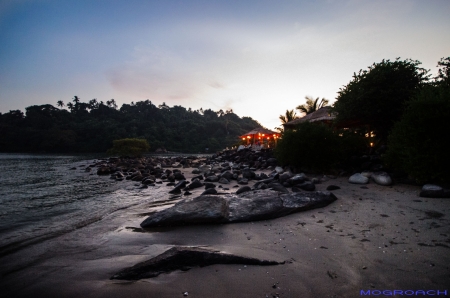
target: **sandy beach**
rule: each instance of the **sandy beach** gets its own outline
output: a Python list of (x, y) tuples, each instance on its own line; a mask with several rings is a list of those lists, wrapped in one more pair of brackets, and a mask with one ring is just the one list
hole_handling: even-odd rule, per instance
[[(364, 185), (350, 184), (347, 177), (338, 177), (316, 185), (316, 190), (325, 190), (328, 185), (336, 185), (342, 189), (332, 191), (339, 199), (328, 206), (269, 220), (228, 224), (187, 226), (142, 230), (139, 225), (151, 210), (167, 207), (183, 197), (172, 199), (168, 192), (172, 187), (163, 185), (156, 189), (143, 189), (150, 195), (158, 197), (159, 203), (132, 206), (70, 233), (2, 257), (0, 266), (2, 274), (1, 284), (1, 297), (187, 297), (272, 297), (362, 297), (361, 291), (392, 290), (437, 290), (450, 292), (450, 199), (419, 198), (420, 187), (401, 184), (382, 186), (371, 183)], [(159, 275), (154, 278), (131, 281), (109, 280), (116, 272), (160, 254), (173, 246), (186, 246), (205, 247), (239, 255), (287, 262), (273, 266), (233, 265), (216, 265)], [(191, 168), (184, 168), (183, 172), (188, 180), (193, 176)], [(224, 192), (236, 192), (233, 180)], [(192, 190), (192, 196), (199, 195), (205, 188)]]

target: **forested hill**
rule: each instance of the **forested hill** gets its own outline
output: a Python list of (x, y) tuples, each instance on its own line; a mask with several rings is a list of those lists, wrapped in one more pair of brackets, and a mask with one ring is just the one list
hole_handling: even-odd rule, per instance
[(67, 104), (67, 109), (63, 109), (63, 103), (58, 101), (59, 108), (49, 104), (26, 107), (25, 115), (20, 109), (0, 114), (0, 152), (52, 152), (57, 153), (72, 152), (104, 152), (112, 146), (112, 140), (126, 138), (147, 138), (153, 152), (158, 148), (164, 148), (169, 151), (191, 153), (205, 152), (205, 148), (209, 148), (210, 153), (240, 142), (238, 136), (253, 129), (261, 126), (258, 122), (249, 117), (239, 117), (230, 110), (225, 112), (221, 110), (217, 112), (210, 109), (204, 110), (193, 110), (178, 106), (170, 107), (164, 104), (157, 107), (149, 100), (123, 105), (118, 109), (113, 99), (105, 104), (94, 99), (87, 103), (83, 103), (76, 96), (73, 101)]

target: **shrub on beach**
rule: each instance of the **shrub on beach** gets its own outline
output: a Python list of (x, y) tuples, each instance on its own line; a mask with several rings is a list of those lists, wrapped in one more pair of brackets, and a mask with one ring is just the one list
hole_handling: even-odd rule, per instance
[(281, 164), (304, 168), (315, 171), (321, 171), (330, 169), (338, 162), (340, 155), (338, 134), (333, 133), (332, 129), (325, 125), (314, 123), (301, 123), (293, 130), (287, 130), (283, 132), (282, 137), (278, 143), (274, 153)]
[(113, 140), (113, 147), (106, 152), (110, 155), (129, 156), (135, 157), (142, 156), (142, 154), (148, 151), (150, 147), (147, 140), (143, 139), (129, 138), (124, 139)]
[(431, 182), (443, 182), (450, 183), (450, 162), (448, 144), (448, 137), (450, 129), (450, 123), (447, 116), (450, 115), (450, 87), (446, 86), (443, 85), (438, 87), (432, 86), (423, 89), (417, 98), (409, 103), (406, 111), (399, 122), (395, 125), (388, 139), (388, 149), (384, 158), (388, 166), (405, 173), (420, 183)]

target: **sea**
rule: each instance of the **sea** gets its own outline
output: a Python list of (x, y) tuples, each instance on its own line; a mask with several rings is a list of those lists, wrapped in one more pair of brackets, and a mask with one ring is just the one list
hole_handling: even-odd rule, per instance
[(101, 220), (108, 215), (126, 208), (154, 200), (158, 191), (153, 191), (151, 196), (149, 191), (139, 189), (137, 182), (127, 181), (118, 182), (107, 176), (98, 176), (94, 167), (90, 173), (85, 171), (86, 167), (100, 160), (100, 156), (90, 155), (60, 155), (26, 154), (0, 154), (0, 258), (20, 250), (65, 234), (84, 227)]

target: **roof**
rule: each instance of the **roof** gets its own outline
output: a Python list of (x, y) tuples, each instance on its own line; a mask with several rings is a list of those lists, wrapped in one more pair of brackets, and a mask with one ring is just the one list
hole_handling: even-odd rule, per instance
[(331, 113), (331, 107), (327, 106), (320, 108), (320, 109), (301, 118), (293, 120), (287, 123), (283, 124), (285, 126), (291, 127), (304, 122), (308, 122), (327, 121), (331, 121), (335, 119), (335, 115)]
[(279, 134), (279, 132), (275, 132), (261, 127), (262, 128), (257, 128), (250, 131), (242, 135), (241, 137), (249, 135), (262, 134), (266, 134), (270, 135), (275, 134)]

